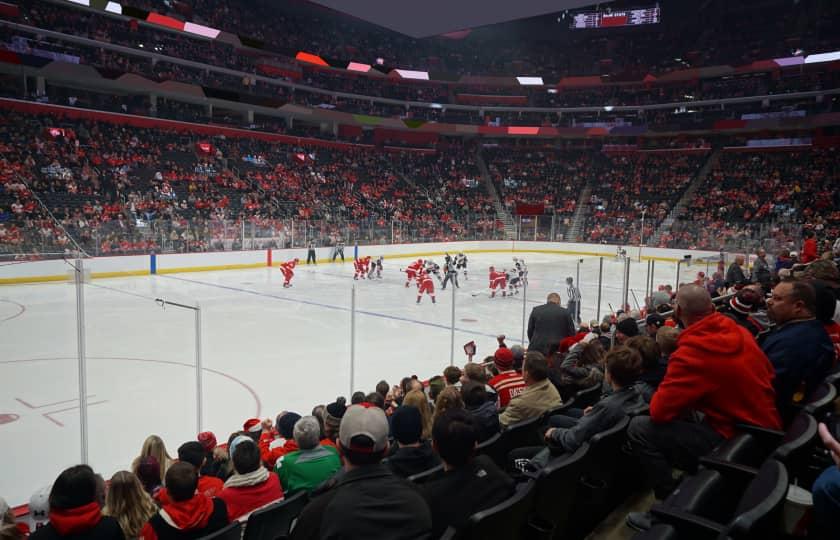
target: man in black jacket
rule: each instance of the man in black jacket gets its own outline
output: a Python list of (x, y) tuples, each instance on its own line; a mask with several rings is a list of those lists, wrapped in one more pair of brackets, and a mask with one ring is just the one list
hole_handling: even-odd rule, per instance
[(552, 293), (548, 295), (546, 304), (533, 308), (529, 320), (527, 333), (529, 341), (528, 351), (538, 351), (545, 355), (549, 354), (549, 347), (553, 344), (559, 344), (563, 339), (576, 333), (571, 313), (560, 305), (561, 300), (559, 294)]
[(333, 488), (314, 499), (303, 511), (292, 534), (292, 539), (351, 538), (380, 538), (413, 540), (430, 538), (432, 520), (427, 504), (414, 487), (405, 480), (394, 475), (381, 461), (388, 451), (388, 422), (382, 409), (364, 404), (350, 406), (343, 416), (339, 430), (338, 447), (344, 463), (344, 472)]
[(472, 514), (491, 507), (509, 498), (514, 492), (514, 481), (491, 460), (485, 456), (475, 456), (478, 438), (473, 419), (465, 410), (451, 409), (436, 419), (433, 428), (433, 445), (444, 463), (445, 474), (440, 478), (429, 482), (420, 489), (430, 508), (433, 524), (432, 538), (439, 538), (450, 525), (457, 529), (463, 527)]

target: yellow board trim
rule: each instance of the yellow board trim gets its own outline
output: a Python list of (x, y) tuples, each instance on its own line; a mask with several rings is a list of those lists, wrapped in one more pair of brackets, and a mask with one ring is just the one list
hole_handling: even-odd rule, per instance
[[(386, 259), (391, 259), (438, 256), (448, 253), (534, 253), (581, 256), (613, 258), (616, 254), (603, 252), (563, 250), (541, 249), (474, 249), (418, 252), (382, 255)], [(156, 274), (169, 274), (195, 272), (203, 272), (233, 270), (263, 268), (267, 267), (266, 262), (254, 263), (197, 266), (189, 267), (158, 268)], [(0, 285), (5, 285), (67, 281), (67, 275), (48, 275), (44, 276), (35, 276), (8, 278), (0, 278)], [(90, 277), (97, 279), (142, 276), (150, 275), (150, 270), (131, 270), (133, 271), (93, 272)], [(642, 260), (651, 260), (675, 263), (682, 259), (664, 257), (646, 256), (642, 255)], [(326, 258), (317, 260), (316, 264), (326, 264), (334, 262), (339, 262)], [(273, 261), (272, 266), (276, 267), (280, 265), (282, 261)], [(352, 262), (352, 257), (347, 257), (345, 262)], [(305, 267), (307, 263), (301, 262), (300, 266)], [(375, 252), (376, 246), (371, 251)]]

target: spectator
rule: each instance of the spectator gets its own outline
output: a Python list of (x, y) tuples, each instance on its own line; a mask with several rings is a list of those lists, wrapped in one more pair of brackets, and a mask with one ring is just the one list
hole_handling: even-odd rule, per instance
[(434, 403), (440, 393), (446, 386), (445, 379), (440, 375), (436, 375), (429, 379), (428, 391), (429, 399)]
[(665, 319), (660, 314), (656, 313), (652, 313), (647, 315), (645, 321), (645, 329), (648, 336), (655, 339), (656, 336), (659, 329), (665, 326)]
[(433, 421), (447, 410), (455, 408), (464, 409), (464, 403), (461, 394), (460, 389), (453, 386), (451, 386), (444, 389), (440, 394), (436, 402), (432, 420)]
[[(209, 497), (215, 497), (221, 492), (224, 486), (224, 482), (219, 478), (212, 476), (201, 475), (201, 471), (206, 459), (204, 449), (198, 441), (190, 441), (181, 445), (178, 449), (178, 457), (180, 462), (190, 463), (199, 471), (198, 484), (197, 490)], [(157, 496), (160, 501), (166, 500), (166, 488), (162, 488)]]
[(387, 381), (383, 380), (379, 381), (374, 390), (382, 396), (384, 400), (390, 391), (390, 387)]
[(357, 391), (352, 394), (351, 399), (351, 405), (358, 404), (363, 402), (366, 400), (366, 396), (364, 392), (360, 391)]
[[(171, 466), (167, 472), (165, 484), (169, 496), (167, 500), (142, 529), (140, 536), (143, 540), (185, 539), (201, 538), (225, 527), (229, 521), (226, 503), (220, 498), (211, 498), (198, 491), (198, 470), (190, 463), (176, 463)], [(253, 452), (256, 456), (259, 452)]]
[(0, 496), (0, 539), (5, 540), (22, 540), (29, 535), (29, 527), (24, 523), (17, 523), (13, 512), (4, 499)]
[(783, 281), (775, 287), (768, 302), (768, 315), (777, 326), (761, 342), (762, 349), (772, 363), (776, 374), (774, 382), (778, 407), (784, 420), (792, 418), (794, 403), (808, 397), (826, 376), (834, 360), (834, 347), (821, 322), (815, 319), (817, 302), (814, 288), (810, 283), (802, 281)]
[(397, 409), (391, 418), (391, 431), (397, 444), (393, 451), (387, 459), (386, 463), (395, 475), (406, 478), (433, 468), (440, 463), (439, 459), (432, 449), (430, 441), (422, 438), (422, 416), (417, 408), (410, 406), (404, 406)]
[(473, 418), (465, 411), (453, 409), (436, 419), (433, 432), (433, 445), (444, 464), (444, 477), (429, 482), (422, 487), (422, 493), (431, 511), (433, 525), (431, 538), (439, 538), (448, 527), (462, 528), (471, 515), (500, 503), (510, 497), (514, 490), (514, 481), (487, 457), (475, 455), (475, 449), (478, 444), (478, 433)]
[(162, 487), (162, 483), (160, 479), (160, 465), (155, 457), (151, 456), (147, 456), (140, 459), (135, 472), (145, 491), (153, 498), (157, 498), (158, 494)]
[(297, 421), (294, 425), (293, 430), (294, 439), (299, 449), (280, 457), (276, 462), (275, 471), (279, 478), (285, 496), (289, 496), (301, 490), (311, 491), (338, 471), (341, 465), (337, 450), (331, 446), (320, 445), (320, 427), (316, 419), (312, 416), (306, 416)]
[(136, 475), (138, 466), (142, 457), (150, 456), (154, 457), (160, 466), (160, 476), (159, 480), (162, 484), (167, 469), (174, 461), (169, 455), (162, 439), (156, 435), (150, 435), (144, 442), (141, 449), (140, 455), (133, 461), (131, 469)]
[(466, 410), (471, 413), (475, 421), (475, 425), (478, 435), (479, 442), (483, 442), (499, 432), (500, 428), (498, 413), (494, 400), (489, 397), (482, 384), (474, 381), (468, 381), (462, 385), (461, 392), (462, 397)]
[(275, 424), (278, 437), (274, 436), (270, 429), (263, 429), (261, 434), (258, 440), (261, 454), (261, 458), (269, 468), (273, 468), (277, 460), (288, 453), (299, 450), (293, 436), (293, 430), (295, 423), (302, 417), (294, 412), (281, 412), (276, 418)]
[(443, 375), (447, 386), (460, 386), (460, 379), (462, 375), (461, 369), (456, 366), (449, 366), (444, 369)]
[(54, 540), (64, 538), (84, 538), (94, 540), (123, 540), (125, 537), (117, 520), (110, 516), (103, 516), (101, 507), (97, 501), (97, 479), (92, 469), (86, 465), (77, 465), (64, 470), (55, 481), (49, 494), (49, 522), (36, 530), (29, 536), (33, 540)]
[(492, 401), (496, 401), (496, 395), (495, 390), (488, 384), (488, 375), (486, 370), (481, 364), (469, 362), (471, 363), (466, 364), (463, 371), (464, 373), (461, 379), (462, 385), (468, 382), (475, 382), (480, 383), (490, 397), (492, 397)]
[(432, 414), (428, 400), (425, 394), (420, 390), (412, 390), (405, 396), (402, 406), (408, 406), (417, 408), (421, 415), (423, 428), (422, 431), (422, 440), (431, 440)]
[(527, 352), (523, 367), (523, 376), (526, 386), (524, 391), (511, 400), (507, 408), (500, 414), (499, 419), (501, 425), (506, 427), (518, 422), (541, 415), (547, 411), (562, 405), (562, 400), (558, 392), (548, 379), (548, 366), (544, 356), (537, 352)]
[(620, 345), (625, 343), (628, 339), (639, 335), (639, 330), (637, 321), (631, 317), (624, 316), (626, 317), (620, 320), (616, 323), (615, 342)]
[(605, 352), (595, 333), (589, 333), (587, 338), (571, 347), (560, 366), (562, 386), (569, 389), (569, 393), (573, 395), (576, 391), (600, 384), (604, 380), (603, 363)]
[(546, 304), (533, 308), (529, 319), (527, 332), (529, 343), (529, 351), (540, 351), (545, 357), (549, 352), (549, 347), (553, 344), (559, 344), (563, 339), (576, 334), (572, 315), (560, 305), (561, 299), (559, 293), (549, 293)]
[(216, 452), (217, 444), (216, 436), (210, 431), (199, 433), (197, 438), (205, 453), (205, 463), (199, 475), (220, 477), (220, 469), (225, 465), (225, 460), (221, 459)]
[[(628, 429), (628, 438), (646, 473), (646, 477), (657, 499), (664, 499), (674, 488), (671, 470), (674, 465), (688, 471), (695, 470), (698, 459), (735, 433), (735, 424), (742, 423), (773, 429), (782, 428), (775, 406), (775, 395), (772, 384), (773, 368), (750, 334), (729, 319), (715, 312), (709, 293), (704, 288), (694, 285), (685, 285), (679, 289), (675, 315), (685, 327), (678, 340), (678, 348), (670, 357), (665, 377), (651, 400), (649, 417), (634, 417)], [(650, 514), (631, 513), (628, 517), (628, 524), (635, 529), (649, 528)], [(703, 414), (703, 421), (691, 421), (695, 411)]]
[(106, 504), (102, 511), (103, 515), (112, 517), (117, 520), (124, 535), (128, 539), (138, 538), (141, 530), (146, 523), (157, 511), (157, 507), (151, 497), (146, 493), (136, 475), (127, 471), (119, 471), (112, 476), (106, 496)]
[(737, 255), (729, 267), (726, 273), (725, 280), (727, 288), (745, 284), (747, 280), (743, 270), (743, 267), (745, 263), (745, 259), (743, 255)]
[(817, 243), (815, 235), (813, 231), (806, 231), (801, 254), (801, 261), (803, 264), (807, 264), (817, 260), (819, 256), (817, 247)]
[(327, 405), (324, 411), (324, 436), (329, 440), (335, 442), (337, 439), (341, 421), (346, 410), (346, 399), (343, 397), (338, 397), (336, 401)]
[(230, 519), (238, 519), (261, 507), (276, 501), (283, 499), (283, 492), (277, 475), (267, 470), (262, 464), (260, 457), (260, 451), (256, 444), (248, 437), (239, 435), (230, 446), (230, 450), (235, 472), (224, 484), (224, 489), (217, 496), (225, 502)]
[(643, 360), (638, 351), (630, 346), (613, 348), (606, 356), (606, 380), (614, 391), (586, 410), (580, 419), (562, 415), (552, 416), (551, 421), (552, 428), (546, 431), (545, 438), (551, 447), (562, 452), (574, 452), (594, 435), (613, 427), (631, 411), (638, 408), (644, 403), (641, 395), (637, 392), (635, 384), (642, 372)]
[(383, 410), (362, 404), (349, 407), (341, 423), (338, 443), (345, 471), (333, 488), (318, 496), (305, 507), (292, 534), (292, 540), (326, 538), (366, 538), (413, 539), (429, 537), (432, 522), (428, 507), (422, 497), (404, 480), (394, 475), (381, 461), (388, 451), (388, 422)]
[(746, 329), (754, 337), (765, 331), (765, 327), (753, 316), (763, 301), (760, 294), (754, 289), (750, 287), (745, 287), (736, 293), (721, 310), (721, 314), (730, 318), (740, 326)]
[(755, 261), (753, 262), (752, 275), (753, 280), (766, 289), (769, 289), (771, 277), (771, 274), (769, 264), (766, 259), (766, 252), (762, 247), (757, 250)]
[(635, 387), (644, 402), (649, 403), (654, 393), (665, 376), (667, 365), (662, 359), (660, 350), (655, 340), (649, 337), (640, 335), (629, 339), (625, 343), (626, 346), (635, 350), (640, 354), (642, 361), (638, 378)]
[(666, 365), (671, 355), (676, 350), (678, 337), (680, 332), (677, 328), (665, 326), (658, 331), (656, 337), (656, 341), (662, 356), (662, 360)]
[(526, 386), (522, 375), (513, 369), (514, 356), (511, 350), (506, 348), (500, 348), (494, 353), (493, 360), (494, 364), (499, 373), (490, 380), (488, 384), (496, 393), (498, 397), (498, 404), (499, 410), (507, 407), (511, 400), (523, 392)]

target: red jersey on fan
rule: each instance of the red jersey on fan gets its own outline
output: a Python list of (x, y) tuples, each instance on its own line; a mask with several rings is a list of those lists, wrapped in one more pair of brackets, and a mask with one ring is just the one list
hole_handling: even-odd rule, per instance
[(526, 386), (522, 375), (514, 370), (501, 372), (491, 379), (488, 383), (496, 392), (498, 397), (498, 406), (500, 409), (505, 407), (509, 404), (510, 400), (523, 392)]

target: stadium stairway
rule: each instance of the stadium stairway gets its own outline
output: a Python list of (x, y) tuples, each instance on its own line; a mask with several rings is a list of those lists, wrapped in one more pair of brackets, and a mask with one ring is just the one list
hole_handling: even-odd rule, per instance
[(479, 148), (476, 152), (476, 162), (486, 189), (488, 194), (492, 196), (494, 208), (498, 220), (504, 223), (505, 239), (510, 240), (516, 240), (517, 236), (516, 226), (512, 217), (502, 203), (497, 190), (494, 185), (488, 168)]
[(716, 148), (710, 153), (708, 158), (704, 164), (697, 173), (683, 193), (679, 200), (648, 241), (648, 245), (657, 246), (662, 235), (670, 230), (677, 218), (682, 214), (684, 210), (692, 201), (695, 193), (704, 183), (709, 173), (718, 162), (722, 151), (720, 148)]
[(572, 222), (566, 235), (565, 239), (569, 241), (580, 241), (581, 233), (589, 203), (592, 189), (591, 178), (580, 192)]

